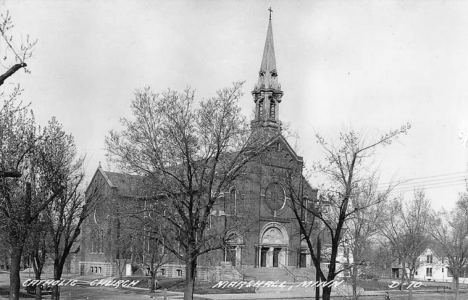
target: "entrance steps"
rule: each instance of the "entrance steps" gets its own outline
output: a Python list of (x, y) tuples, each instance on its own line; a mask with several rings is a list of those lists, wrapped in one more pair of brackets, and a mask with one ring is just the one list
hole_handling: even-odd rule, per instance
[(306, 268), (288, 267), (261, 267), (261, 268), (250, 266), (243, 266), (238, 268), (239, 272), (243, 275), (245, 280), (272, 281), (278, 280), (282, 282), (284, 281), (289, 282), (296, 282), (309, 281), (315, 279), (315, 268), (311, 267)]

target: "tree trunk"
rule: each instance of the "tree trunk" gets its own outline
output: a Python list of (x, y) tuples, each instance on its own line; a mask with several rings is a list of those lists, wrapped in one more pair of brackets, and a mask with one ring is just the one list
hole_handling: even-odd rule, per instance
[(412, 287), (411, 283), (414, 278), (414, 275), (412, 274), (414, 274), (412, 270), (411, 269), (408, 277), (409, 293), (409, 300), (412, 300), (413, 298), (413, 285)]
[(21, 247), (13, 247), (13, 250), (11, 254), (10, 278), (10, 291), (9, 300), (19, 300), (20, 282), (20, 269), (21, 259), (23, 247), (19, 246)]
[(149, 291), (150, 293), (154, 293), (156, 288), (157, 288), (155, 284), (156, 280), (156, 271), (152, 270), (150, 272), (151, 279), (150, 277), (149, 281), (150, 279), (149, 286)]
[(352, 275), (351, 273), (352, 283), (352, 287), (353, 299), (356, 300), (358, 299), (357, 286), (358, 273), (358, 269), (357, 265), (354, 265), (352, 269)]
[(403, 289), (404, 283), (406, 276), (406, 266), (407, 265), (403, 264), (402, 271), (402, 275), (400, 283), (399, 290), (402, 291)]
[[(42, 252), (42, 257), (39, 257), (39, 253), (35, 252), (31, 257), (32, 262), (34, 270), (36, 280), (41, 280), (41, 277), (44, 264), (45, 258), (46, 255), (44, 250), (44, 252)], [(37, 300), (41, 300), (42, 298), (42, 289), (40, 285), (36, 285), (35, 294), (36, 295), (35, 299)]]
[[(54, 263), (54, 280), (60, 280), (61, 278), (63, 268), (63, 264), (61, 264), (57, 261), (55, 262)], [(59, 300), (60, 298), (60, 289), (58, 285), (54, 285), (52, 288), (52, 291), (51, 300)]]
[[(41, 278), (42, 268), (36, 267), (36, 266), (34, 262), (34, 258), (33, 257), (33, 262), (35, 274), (35, 279), (37, 280), (41, 280)], [(42, 300), (42, 290), (40, 285), (36, 285), (35, 294), (35, 299), (38, 300)]]
[(325, 300), (330, 300), (332, 288), (329, 286), (327, 286), (322, 289), (322, 299)]
[[(38, 300), (42, 300), (42, 290), (40, 285), (36, 285), (35, 292), (35, 299)], [(35, 278), (38, 279), (40, 280), (40, 278)]]
[(459, 294), (459, 277), (457, 276), (453, 276), (453, 287), (455, 291), (455, 300), (458, 300)]
[(193, 300), (194, 287), (195, 283), (195, 279), (197, 263), (197, 259), (190, 256), (186, 261), (186, 280), (184, 294), (184, 300)]

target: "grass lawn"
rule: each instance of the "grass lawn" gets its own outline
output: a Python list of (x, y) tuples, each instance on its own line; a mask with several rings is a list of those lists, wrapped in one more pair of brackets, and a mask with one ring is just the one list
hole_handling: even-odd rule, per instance
[[(232, 294), (251, 293), (255, 293), (255, 288), (231, 288), (215, 289), (211, 288), (218, 282), (195, 281), (195, 294)], [(157, 277), (158, 285), (158, 290), (167, 289), (168, 291), (183, 292), (185, 287), (185, 279), (175, 278)], [(148, 288), (148, 280), (150, 277), (141, 276), (143, 277), (123, 277), (122, 280), (137, 280), (141, 281), (135, 286), (142, 288)]]
[[(359, 280), (358, 285), (366, 291), (374, 291), (399, 290), (399, 287), (390, 288), (393, 282), (400, 282), (399, 280), (389, 279), (381, 279), (377, 280)], [(447, 282), (431, 282), (427, 281), (427, 282), (423, 281), (419, 287), (412, 289), (415, 291), (429, 290), (433, 291), (437, 290), (443, 290), (442, 287), (446, 287), (447, 292), (449, 289), (450, 291), (451, 283)], [(402, 290), (407, 290), (406, 282)], [(465, 288), (465, 285), (460, 284), (460, 289)], [(351, 285), (353, 283), (350, 281), (347, 282)]]

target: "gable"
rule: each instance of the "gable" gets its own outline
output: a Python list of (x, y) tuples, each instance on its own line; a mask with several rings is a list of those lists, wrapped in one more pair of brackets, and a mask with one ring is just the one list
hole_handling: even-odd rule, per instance
[(87, 188), (86, 187), (85, 195), (89, 196), (92, 191), (98, 189), (101, 191), (105, 189), (109, 189), (114, 187), (112, 183), (107, 177), (101, 167), (99, 166), (96, 170)]
[(441, 257), (438, 256), (433, 249), (429, 248), (426, 248), (417, 259), (421, 262), (427, 262), (427, 256), (432, 255), (432, 263), (437, 263), (442, 261)]
[(265, 144), (262, 158), (262, 162), (266, 165), (283, 168), (293, 168), (298, 166), (298, 165), (302, 166), (303, 162), (303, 157), (298, 156), (286, 140), (282, 135), (277, 135)]

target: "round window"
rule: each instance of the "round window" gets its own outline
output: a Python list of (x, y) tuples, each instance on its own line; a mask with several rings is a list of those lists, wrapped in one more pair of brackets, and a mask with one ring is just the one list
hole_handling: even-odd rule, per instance
[(282, 209), (285, 205), (285, 194), (283, 189), (280, 185), (275, 183), (276, 184), (270, 184), (267, 189), (266, 191), (265, 198), (266, 205), (273, 211), (278, 211)]

